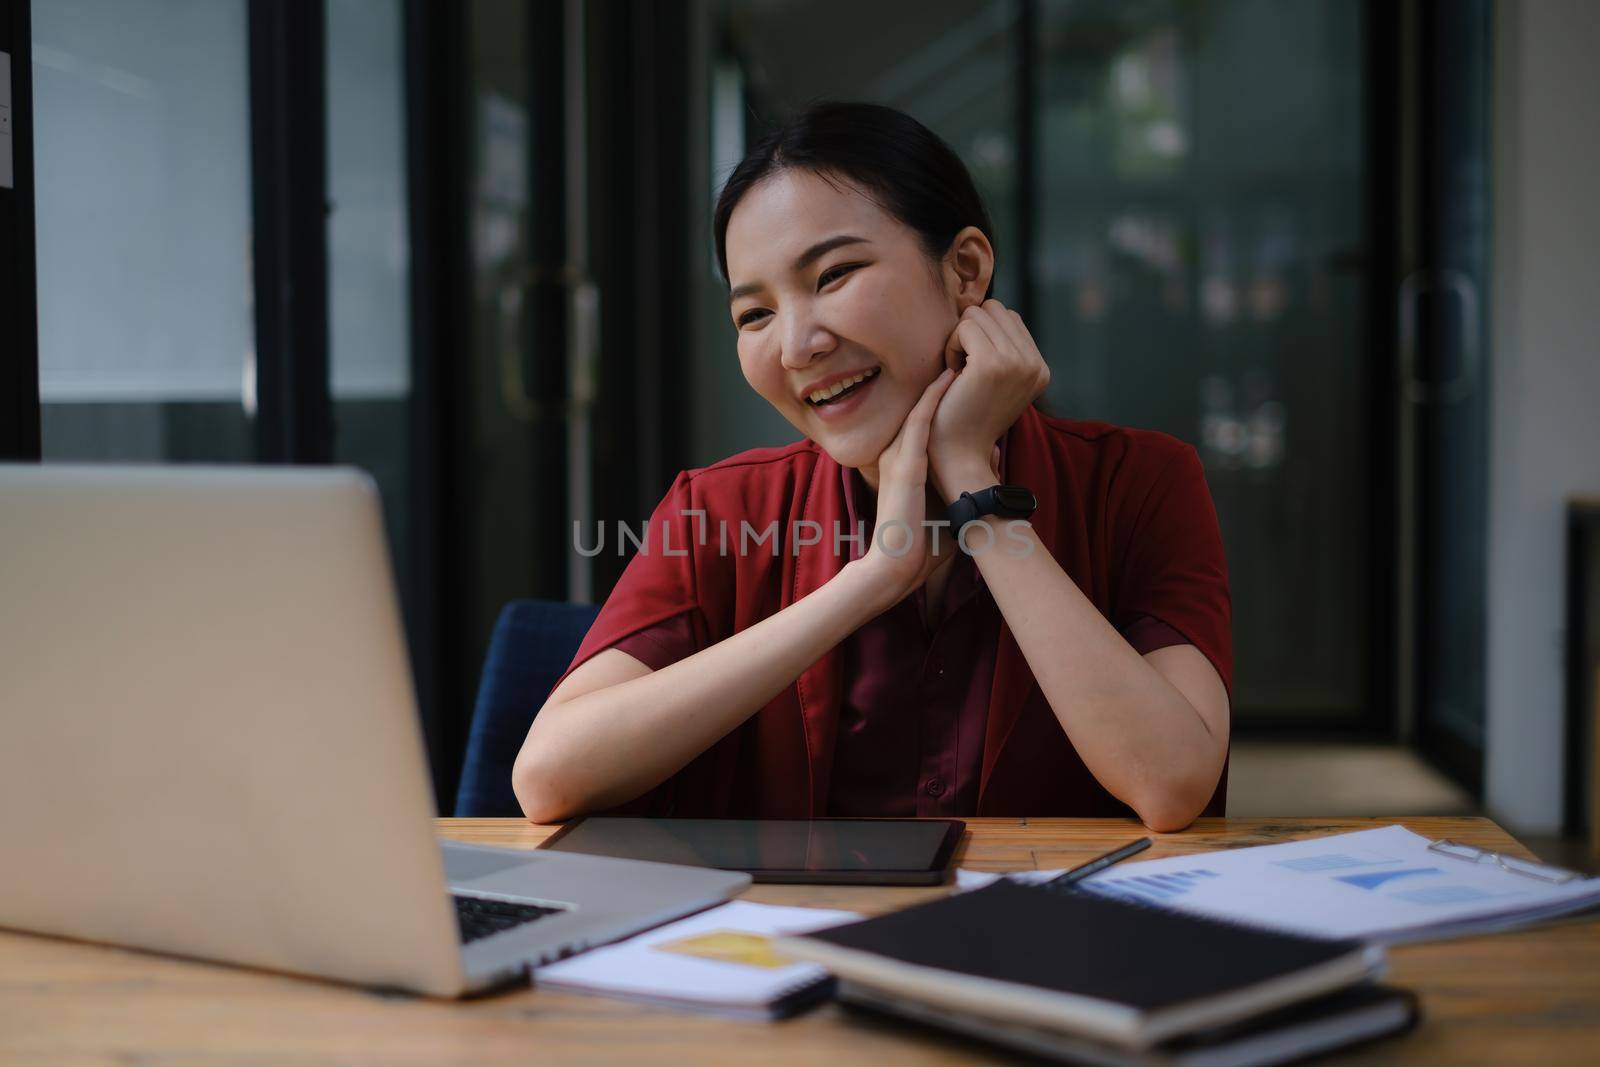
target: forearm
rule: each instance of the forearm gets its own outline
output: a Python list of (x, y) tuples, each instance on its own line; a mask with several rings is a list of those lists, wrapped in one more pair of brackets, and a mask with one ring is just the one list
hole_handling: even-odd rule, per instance
[(740, 725), (849, 634), (888, 607), (882, 585), (855, 561), (827, 584), (757, 624), (661, 670), (546, 707), (536, 716), (514, 769), (514, 785), (529, 814), (547, 822), (624, 803), (659, 784)]
[(987, 539), (975, 529), (966, 538), (986, 583), (1054, 713), (1088, 769), (1108, 791), (1130, 805), (1151, 828), (1161, 831), (1180, 829), (1198, 815), (1213, 792), (1226, 752), (1226, 739), (1215, 737), (1195, 707), (1114, 629), (1039, 540), (1032, 527), (1017, 527), (1020, 542), (1007, 532), (1004, 518), (984, 519), (995, 535), (992, 548), (978, 551)]

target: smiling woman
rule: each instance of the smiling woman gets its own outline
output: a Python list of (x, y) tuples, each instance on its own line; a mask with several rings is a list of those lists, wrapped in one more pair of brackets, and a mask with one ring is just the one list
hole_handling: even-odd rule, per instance
[[(748, 188), (725, 226), (729, 276), (735, 282), (730, 303), (741, 367), (748, 384), (803, 434), (845, 466), (857, 468), (875, 488), (877, 461), (918, 397), (944, 365), (943, 349), (958, 315), (917, 234), (864, 195), (835, 180), (791, 166)], [(993, 260), (981, 228), (969, 227), (964, 266), (972, 280), (982, 254)], [(871, 372), (871, 384), (820, 406), (811, 397)], [(808, 232), (826, 235), (793, 257), (787, 242), (765, 236)]]
[[(598, 810), (717, 816), (1134, 814), (1156, 830), (1180, 829), (1201, 814), (1223, 814), (1229, 732), (1230, 603), (1217, 519), (1195, 449), (1164, 434), (1046, 416), (1034, 407), (1050, 371), (1020, 316), (989, 297), (996, 259), (988, 216), (963, 164), (941, 140), (907, 115), (871, 104), (816, 104), (762, 141), (731, 175), (715, 210), (716, 239), (743, 376), (752, 388), (806, 436), (790, 446), (752, 450), (678, 476), (649, 523), (664, 530), (658, 551), (640, 548), (530, 730), (513, 773), (525, 814), (540, 822)], [(751, 545), (745, 530), (781, 531)]]

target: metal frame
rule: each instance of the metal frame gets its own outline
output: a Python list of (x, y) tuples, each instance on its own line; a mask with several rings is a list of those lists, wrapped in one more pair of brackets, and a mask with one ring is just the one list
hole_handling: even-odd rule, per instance
[[(547, 415), (535, 425), (534, 492), (565, 505), (563, 518), (590, 520), (587, 389), (575, 385), (594, 364), (593, 329), (574, 339), (575, 319), (587, 317), (574, 298), (588, 284), (584, 120), (582, 43), (585, 31), (584, 6), (576, 0), (538, 5), (528, 12), (528, 52), (531, 62), (529, 172), (532, 183), (529, 243), (533, 276), (526, 298), (535, 334), (529, 341), (532, 400)], [(544, 599), (589, 601), (588, 560), (570, 551), (566, 522), (539, 523), (533, 546)]]
[[(593, 440), (592, 497), (594, 515), (649, 515), (684, 462), (688, 435), (683, 418), (683, 375), (673, 369), (687, 366), (690, 294), (681, 260), (692, 239), (683, 207), (689, 198), (687, 50), (689, 9), (684, 5), (638, 5), (622, 0), (598, 0), (585, 5), (588, 77), (589, 212), (593, 274), (602, 294), (598, 385), (594, 409), (594, 423), (631, 428), (627, 434), (597, 435)], [(605, 552), (591, 561), (593, 593), (609, 592), (627, 561)]]
[(14, 189), (0, 189), (0, 259), (0, 376), (0, 460), (38, 461), (41, 456), (32, 124), (31, 25), (29, 0), (0, 0), (0, 50), (10, 54), (12, 100), (11, 104)]
[(1381, 740), (1405, 740), (1409, 732), (1400, 688), (1409, 672), (1400, 641), (1396, 607), (1403, 567), (1398, 549), (1400, 436), (1397, 420), (1386, 416), (1395, 409), (1394, 369), (1397, 347), (1394, 325), (1388, 311), (1398, 284), (1401, 228), (1400, 155), (1403, 133), (1403, 111), (1395, 105), (1400, 93), (1401, 28), (1391, 6), (1383, 0), (1366, 0), (1364, 15), (1366, 76), (1363, 80), (1367, 162), (1365, 252), (1369, 407), (1372, 414), (1367, 477), (1370, 488), (1368, 549), (1370, 572), (1368, 632), (1369, 683), (1366, 715), (1355, 728)]
[(1600, 759), (1600, 662), (1591, 653), (1600, 642), (1600, 602), (1594, 602), (1590, 593), (1600, 572), (1600, 498), (1569, 498), (1566, 511), (1566, 598), (1564, 773), (1562, 834), (1589, 839), (1592, 856), (1600, 856)]
[[(1410, 566), (1404, 573), (1413, 610), (1404, 616), (1403, 661), (1410, 674), (1400, 703), (1418, 754), (1481, 800), (1484, 793), (1485, 745), (1447, 728), (1428, 714), (1432, 695), (1448, 675), (1421, 628), (1430, 614), (1439, 612), (1439, 590), (1487, 581), (1481, 565), (1444, 569), (1431, 550), (1436, 529), (1458, 530), (1436, 492), (1444, 467), (1462, 462), (1456, 448), (1465, 418), (1470, 440), (1481, 446), (1486, 418), (1487, 373), (1479, 329), (1488, 325), (1468, 275), (1473, 263), (1460, 240), (1462, 186), (1459, 182), (1459, 159), (1481, 127), (1462, 108), (1484, 107), (1477, 118), (1487, 126), (1487, 102), (1471, 93), (1475, 43), (1488, 48), (1490, 5), (1486, 2), (1446, 4), (1433, 0), (1413, 0), (1401, 6), (1410, 33), (1399, 67), (1406, 74), (1404, 93), (1416, 121), (1405, 131), (1407, 158), (1400, 177), (1404, 210), (1399, 224), (1406, 243), (1399, 266), (1406, 279), (1398, 286), (1398, 376), (1394, 376), (1408, 479), (1401, 506), (1406, 509), (1399, 526)], [(1428, 292), (1457, 294), (1462, 317), (1460, 371), (1437, 385), (1451, 351), (1437, 313), (1422, 321), (1434, 328), (1419, 330), (1417, 301)], [(1480, 483), (1482, 509), (1473, 519), (1481, 530), (1487, 523), (1487, 491)], [(1478, 477), (1486, 480), (1487, 453)], [(1478, 693), (1486, 711), (1486, 685)], [(1481, 649), (1476, 669), (1484, 670)]]
[(328, 304), (325, 9), (322, 0), (249, 0), (248, 22), (257, 392), (258, 459), (265, 462), (324, 463), (332, 459), (332, 411), (328, 373)]
[[(470, 218), (474, 152), (470, 7), (441, 0), (405, 0), (407, 158), (411, 264), (412, 389), (411, 402), (411, 534), (413, 551), (411, 644), (423, 724), (439, 810), (450, 811), (456, 794), (482, 662), (468, 621), (481, 609), (474, 546), (474, 372), (462, 353), (471, 351), (476, 328)], [(583, 189), (582, 153), (589, 133), (568, 106), (585, 65), (571, 51), (585, 37), (578, 4), (544, 3), (527, 9), (526, 45), (532, 89), (529, 112), (529, 263), (505, 284), (519, 288), (530, 333), (507, 338), (502, 360), (519, 360), (510, 369), (536, 451), (528, 493), (548, 506), (553, 520), (539, 525), (529, 551), (536, 559), (537, 586), (517, 595), (567, 599), (582, 576), (569, 574), (569, 530), (561, 519), (589, 489), (586, 449), (574, 449), (573, 434), (581, 431), (572, 394), (574, 347), (568, 343), (574, 300), (586, 277), (584, 220), (573, 215)]]
[(466, 661), (463, 628), (440, 623), (462, 618), (467, 565), (460, 522), (443, 522), (443, 516), (466, 514), (459, 478), (461, 374), (451, 363), (468, 319), (466, 285), (470, 263), (466, 227), (459, 224), (466, 212), (466, 171), (471, 141), (465, 120), (465, 11), (446, 0), (404, 0), (405, 123), (410, 271), (411, 374), (409, 464), (412, 573), (402, 578), (410, 584), (413, 611), (408, 633), (422, 723), (439, 811), (451, 811), (468, 729), (461, 716), (447, 713), (463, 678), (475, 667)]
[(1018, 0), (1016, 31), (1017, 116), (1015, 169), (1016, 247), (1011, 253), (1018, 264), (1016, 310), (1025, 322), (1034, 322), (1037, 308), (1037, 287), (1033, 270), (1038, 220), (1038, 186), (1042, 176), (1038, 172), (1038, 88), (1037, 84), (1039, 11), (1037, 0)]

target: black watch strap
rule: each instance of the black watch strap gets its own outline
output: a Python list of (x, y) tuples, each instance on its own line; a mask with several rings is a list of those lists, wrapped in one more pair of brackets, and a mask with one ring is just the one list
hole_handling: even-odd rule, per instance
[(1009, 518), (1026, 518), (1031, 516), (1037, 506), (1036, 499), (1031, 491), (1022, 486), (998, 484), (976, 492), (964, 492), (947, 508), (947, 517), (952, 529), (959, 531), (965, 524), (985, 515), (997, 515)]

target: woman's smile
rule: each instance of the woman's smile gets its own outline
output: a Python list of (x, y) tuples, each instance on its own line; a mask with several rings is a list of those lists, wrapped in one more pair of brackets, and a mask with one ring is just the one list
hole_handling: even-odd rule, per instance
[[(831, 388), (837, 392), (826, 389), (812, 393), (805, 401), (820, 418), (831, 422), (847, 417), (861, 406), (864, 396), (880, 376), (881, 372), (877, 367), (866, 372), (866, 377), (859, 380), (836, 384)], [(819, 400), (814, 398), (820, 395), (827, 398)]]

